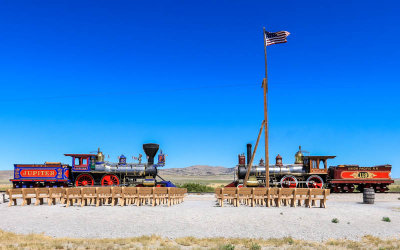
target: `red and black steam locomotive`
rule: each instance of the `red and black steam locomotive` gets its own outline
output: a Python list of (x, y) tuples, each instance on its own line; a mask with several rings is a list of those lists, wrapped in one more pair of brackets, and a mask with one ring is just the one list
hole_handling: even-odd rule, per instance
[(154, 158), (159, 148), (158, 144), (148, 143), (150, 144), (143, 144), (143, 149), (147, 157), (147, 163), (142, 163), (140, 154), (138, 158), (138, 163), (127, 163), (125, 155), (120, 155), (118, 163), (114, 163), (105, 161), (103, 153), (99, 149), (97, 154), (64, 154), (72, 158), (72, 164), (71, 166), (57, 162), (47, 162), (44, 164), (14, 164), (14, 178), (10, 180), (13, 184), (13, 188), (36, 187), (57, 187), (80, 186), (127, 186), (131, 185), (152, 186), (174, 186), (171, 182), (163, 180), (159, 182), (155, 181), (158, 174), (158, 167), (163, 167), (165, 164), (165, 155), (161, 152), (158, 156), (158, 163), (154, 164)]
[[(356, 189), (361, 192), (366, 188), (374, 188), (376, 192), (384, 192), (388, 191), (388, 186), (395, 181), (390, 178), (391, 169), (391, 165), (382, 165), (370, 167), (361, 167), (357, 165), (341, 165), (328, 167), (327, 160), (335, 158), (337, 156), (312, 156), (304, 155), (301, 146), (295, 156), (295, 160), (294, 164), (282, 164), (282, 157), (278, 154), (275, 165), (269, 165), (270, 186), (277, 186), (287, 188), (305, 187), (308, 188), (329, 188), (334, 192), (352, 192)], [(246, 175), (250, 161), (252, 152), (251, 151), (252, 145), (247, 143), (247, 165), (246, 162), (246, 156), (242, 154), (238, 156), (239, 162), (236, 173), (237, 179), (227, 186), (241, 186)], [(261, 158), (260, 164), (252, 166), (247, 184), (247, 186), (265, 186), (265, 164)]]

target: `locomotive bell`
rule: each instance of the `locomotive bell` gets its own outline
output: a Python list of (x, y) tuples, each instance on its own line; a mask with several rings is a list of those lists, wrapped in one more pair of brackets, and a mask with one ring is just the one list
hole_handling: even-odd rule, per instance
[(299, 146), (299, 150), (295, 155), (295, 164), (303, 164), (303, 155), (301, 150), (301, 146)]
[(101, 153), (100, 148), (98, 148), (98, 152), (96, 156), (97, 163), (98, 162), (104, 162), (104, 156), (102, 152)]
[(278, 154), (276, 158), (276, 165), (279, 166), (283, 166), (282, 159), (282, 157)]

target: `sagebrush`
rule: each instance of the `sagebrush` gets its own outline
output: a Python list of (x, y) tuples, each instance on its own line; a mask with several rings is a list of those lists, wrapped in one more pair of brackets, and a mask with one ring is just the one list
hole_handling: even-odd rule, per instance
[(203, 184), (195, 183), (184, 183), (186, 184), (178, 185), (179, 188), (186, 188), (188, 192), (214, 192), (215, 190), (214, 188)]

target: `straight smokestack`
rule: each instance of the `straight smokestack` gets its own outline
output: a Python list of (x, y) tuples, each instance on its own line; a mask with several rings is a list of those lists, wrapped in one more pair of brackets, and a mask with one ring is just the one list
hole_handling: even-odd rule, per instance
[(251, 164), (250, 163), (250, 162), (252, 155), (252, 144), (248, 143), (250, 144), (247, 144), (247, 165)]

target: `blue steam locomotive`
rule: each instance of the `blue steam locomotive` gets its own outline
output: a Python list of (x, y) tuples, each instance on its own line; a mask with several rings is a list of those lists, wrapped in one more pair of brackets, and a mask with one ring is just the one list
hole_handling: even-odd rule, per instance
[[(79, 186), (161, 186), (174, 187), (175, 185), (170, 182), (163, 179), (158, 175), (158, 167), (165, 167), (165, 156), (161, 151), (158, 155), (158, 161), (156, 165), (153, 160), (159, 149), (159, 145), (153, 143), (143, 144), (143, 149), (147, 157), (147, 163), (142, 163), (142, 154), (138, 158), (138, 163), (128, 163), (125, 155), (120, 155), (118, 163), (113, 163), (105, 160), (104, 155), (99, 148), (97, 154), (64, 154), (72, 158), (72, 166), (67, 165), (56, 162), (47, 162), (44, 164), (14, 164), (14, 178), (10, 180), (15, 188), (26, 187), (56, 187)], [(162, 181), (156, 180), (157, 175)]]

